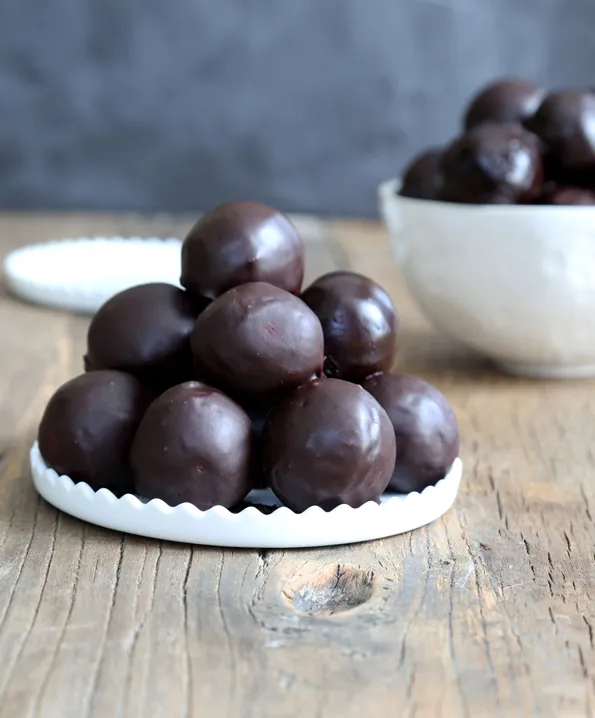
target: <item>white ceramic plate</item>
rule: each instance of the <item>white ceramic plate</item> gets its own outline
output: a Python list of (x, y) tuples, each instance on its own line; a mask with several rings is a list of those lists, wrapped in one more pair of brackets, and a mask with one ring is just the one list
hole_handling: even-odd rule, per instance
[(113, 295), (129, 287), (150, 282), (165, 282), (178, 285), (180, 276), (180, 255), (181, 241), (173, 238), (167, 239), (131, 237), (95, 237), (56, 241), (23, 247), (10, 253), (4, 261), (4, 272), (8, 286), (15, 295), (35, 303), (83, 313), (93, 313)]
[[(155, 538), (189, 543), (231, 547), (260, 548), (293, 548), (345, 544), (381, 538), (409, 531), (427, 524), (442, 516), (453, 504), (457, 494), (462, 472), (462, 461), (457, 459), (446, 477), (420, 494), (415, 492), (407, 495), (386, 494), (379, 505), (371, 501), (356, 510), (343, 504), (328, 513), (314, 506), (299, 515), (283, 506), (266, 515), (255, 507), (249, 507), (236, 514), (220, 506), (203, 511), (188, 503), (172, 508), (158, 498), (145, 503), (130, 493), (119, 499), (106, 488), (95, 492), (85, 483), (74, 484), (68, 476), (60, 476), (45, 464), (36, 442), (30, 452), (33, 481), (40, 494), (52, 505), (80, 519), (114, 530)], [(279, 506), (271, 491), (252, 491), (248, 498), (251, 502)]]

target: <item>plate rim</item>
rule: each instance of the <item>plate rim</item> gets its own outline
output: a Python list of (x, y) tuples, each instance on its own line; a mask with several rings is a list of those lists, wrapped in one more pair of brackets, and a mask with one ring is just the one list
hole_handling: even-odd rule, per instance
[(234, 513), (219, 505), (203, 511), (188, 502), (172, 507), (159, 498), (144, 502), (132, 493), (119, 498), (106, 488), (95, 491), (85, 482), (74, 483), (70, 477), (58, 473), (46, 465), (36, 440), (30, 451), (31, 472), (35, 488), (46, 501), (64, 512), (90, 523), (123, 532), (155, 538), (205, 545), (256, 548), (290, 548), (346, 544), (394, 535), (421, 527), (442, 516), (454, 503), (459, 488), (463, 466), (460, 458), (456, 458), (448, 474), (435, 485), (427, 487), (421, 492), (389, 495), (381, 504), (370, 501), (357, 508), (343, 504), (327, 512), (315, 505), (298, 514), (283, 505), (266, 514), (253, 505)]

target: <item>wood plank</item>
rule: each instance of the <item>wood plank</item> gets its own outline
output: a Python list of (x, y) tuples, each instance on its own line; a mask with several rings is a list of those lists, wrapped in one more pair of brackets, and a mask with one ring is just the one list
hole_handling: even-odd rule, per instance
[[(411, 534), (349, 547), (290, 551), (231, 551), (163, 543), (101, 530), (60, 514), (37, 498), (28, 476), (27, 452), (44, 405), (55, 386), (80, 371), (87, 320), (0, 297), (0, 452), (0, 678), (0, 716), (52, 718), (170, 716), (360, 716), (363, 710), (407, 716), (590, 716), (595, 712), (595, 546), (592, 436), (595, 432), (595, 381), (547, 383), (505, 378), (468, 351), (437, 334), (415, 309), (392, 260), (383, 229), (372, 222), (316, 224), (309, 238), (309, 277), (335, 267), (350, 267), (374, 277), (388, 288), (402, 314), (403, 328), (398, 369), (422, 374), (443, 389), (457, 410), (463, 439), (464, 481), (456, 507), (444, 519)], [(172, 218), (0, 216), (0, 253), (23, 242), (72, 234), (180, 234), (189, 220)]]

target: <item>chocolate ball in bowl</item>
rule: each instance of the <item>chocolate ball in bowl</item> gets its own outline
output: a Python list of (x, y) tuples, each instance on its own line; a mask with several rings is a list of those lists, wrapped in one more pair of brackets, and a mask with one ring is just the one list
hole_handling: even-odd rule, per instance
[(129, 450), (135, 433), (152, 396), (135, 377), (119, 371), (99, 370), (79, 376), (65, 383), (52, 396), (44, 412), (38, 431), (38, 440), (40, 452), (46, 463), (58, 473), (67, 475), (75, 482), (85, 482), (94, 490), (105, 488), (119, 496), (133, 490), (132, 477), (128, 461)]
[(444, 179), (440, 199), (455, 202), (485, 204), (510, 204), (533, 201), (539, 196), (543, 185), (544, 173), (540, 140), (518, 124), (482, 124), (472, 129), (453, 142), (443, 155), (442, 166)]
[(314, 376), (321, 374), (324, 356), (324, 341), (322, 327), (317, 317), (301, 299), (277, 287), (261, 282), (242, 284), (230, 290), (214, 301), (198, 318), (191, 336), (191, 343), (198, 375), (207, 381), (242, 399), (249, 398), (261, 401), (297, 386)]
[(325, 356), (324, 371), (327, 376), (356, 382), (375, 372), (390, 369), (395, 358), (397, 346), (396, 341), (398, 322), (390, 297), (377, 283), (362, 275), (347, 271), (337, 271), (321, 276), (302, 293), (302, 299), (314, 312), (322, 324)]
[(320, 506), (327, 511), (341, 504), (357, 507), (369, 501), (377, 501), (390, 480), (395, 464), (395, 438), (389, 418), (377, 401), (358, 385), (336, 379), (320, 379), (307, 383), (289, 394), (272, 410), (266, 423), (263, 438), (263, 460), (267, 482), (281, 501), (294, 511), (301, 512), (311, 506)]
[(180, 288), (164, 283), (152, 283), (133, 287), (123, 291), (110, 298), (95, 314), (89, 326), (85, 362), (85, 370), (114, 369), (129, 372), (145, 382), (163, 389), (193, 378), (194, 370), (189, 338), (197, 317), (207, 304), (206, 300), (196, 299)]
[(418, 155), (409, 163), (404, 172), (400, 195), (406, 197), (418, 199), (435, 200), (439, 198), (442, 182), (441, 158), (442, 154), (442, 149), (430, 149)]
[(474, 97), (466, 110), (464, 118), (464, 126), (467, 130), (484, 123), (521, 123), (535, 113), (539, 106), (544, 95), (544, 91), (533, 83), (518, 79), (502, 79), (489, 84)]
[(252, 440), (250, 420), (244, 411), (229, 398), (217, 390), (197, 382), (187, 382), (168, 390), (152, 403), (144, 416), (132, 443), (130, 458), (137, 493), (148, 498), (160, 498), (172, 507), (186, 501), (204, 510), (217, 505), (230, 508), (243, 499), (250, 489), (250, 469)]
[(294, 294), (299, 294), (303, 280), (304, 266), (304, 246), (295, 228), (286, 216), (274, 209), (263, 204), (243, 201), (222, 204), (200, 219), (189, 232), (182, 245), (182, 269), (181, 284), (192, 293), (212, 299), (217, 297), (233, 287), (250, 282), (266, 282)]
[(595, 93), (576, 89), (568, 89), (551, 93), (546, 97), (533, 117), (525, 121), (525, 126), (532, 132), (541, 138), (548, 150), (547, 159), (548, 174), (553, 180), (575, 184), (595, 184)]
[(392, 424), (396, 440), (397, 458), (388, 489), (400, 493), (419, 492), (428, 486), (435, 484), (447, 474), (458, 454), (459, 446), (459, 436), (456, 418), (448, 401), (439, 390), (421, 378), (408, 375), (378, 374), (362, 383), (362, 387), (372, 395), (386, 411)]

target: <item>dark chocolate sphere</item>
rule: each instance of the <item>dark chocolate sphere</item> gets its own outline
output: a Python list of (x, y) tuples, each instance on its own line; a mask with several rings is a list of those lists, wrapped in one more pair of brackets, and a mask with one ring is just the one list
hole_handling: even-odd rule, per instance
[(152, 397), (134, 376), (117, 371), (103, 370), (81, 375), (62, 385), (51, 398), (45, 410), (38, 431), (39, 449), (44, 460), (59, 474), (66, 474), (75, 482), (85, 482), (95, 490), (106, 488), (118, 495), (133, 491), (133, 486), (128, 460), (130, 446), (140, 421)]
[(397, 318), (390, 297), (380, 286), (367, 277), (349, 271), (338, 271), (321, 276), (302, 293), (302, 299), (316, 314), (322, 325), (324, 336), (325, 364), (324, 369), (327, 376), (356, 382), (375, 372), (391, 369), (396, 353)]
[(237, 396), (273, 395), (284, 390), (293, 388), (323, 371), (324, 343), (322, 328), (317, 317), (301, 299), (277, 287), (260, 282), (241, 285), (232, 289), (214, 301), (199, 317), (191, 336), (191, 343), (198, 374), (201, 378)]
[(113, 296), (95, 314), (89, 326), (85, 362), (86, 370), (107, 369), (117, 369), (131, 373), (147, 383), (166, 388), (190, 379), (194, 376), (194, 372), (189, 337), (197, 317), (206, 304), (206, 300), (196, 300), (183, 290), (165, 283), (151, 283), (130, 288)]
[(595, 192), (589, 189), (579, 187), (565, 186), (559, 186), (547, 191), (541, 196), (541, 204), (562, 205), (595, 205)]
[(263, 438), (263, 458), (266, 477), (270, 486), (281, 501), (294, 511), (300, 512), (315, 504), (328, 511), (342, 503), (357, 507), (370, 500), (376, 501), (387, 486), (395, 465), (395, 438), (388, 416), (375, 399), (358, 385), (336, 379), (321, 379), (303, 385), (283, 399), (272, 411), (266, 423)]
[(182, 271), (181, 284), (193, 293), (212, 299), (234, 287), (249, 282), (266, 282), (294, 294), (299, 294), (303, 280), (304, 266), (304, 246), (294, 226), (285, 215), (268, 206), (253, 202), (230, 202), (221, 205), (200, 219), (189, 232), (182, 245)]
[(554, 180), (572, 183), (595, 182), (595, 92), (569, 89), (551, 93), (546, 97), (533, 117), (527, 120), (525, 126), (542, 139), (548, 149), (547, 162), (549, 176)]
[(408, 375), (379, 374), (366, 380), (362, 385), (380, 404), (386, 411), (392, 423), (396, 440), (397, 456), (394, 472), (389, 485), (390, 490), (402, 493), (421, 491), (427, 486), (435, 484), (447, 474), (458, 454), (459, 446), (459, 436), (456, 418), (448, 401), (438, 389), (420, 378)]
[(249, 418), (241, 408), (221, 392), (198, 382), (187, 382), (168, 390), (152, 403), (142, 419), (131, 448), (130, 459), (137, 493), (147, 498), (159, 498), (172, 506), (188, 501), (203, 510), (219, 505), (230, 508), (243, 499), (250, 489), (251, 427)]
[(517, 79), (504, 79), (492, 83), (483, 89), (473, 98), (466, 111), (464, 119), (465, 130), (486, 122), (497, 123), (521, 123), (535, 113), (544, 95), (544, 91), (532, 83)]
[(532, 201), (541, 191), (544, 176), (540, 142), (537, 137), (516, 124), (482, 124), (472, 129), (454, 142), (444, 153), (442, 163), (444, 180), (441, 195), (442, 200), (457, 202), (509, 204)]
[(405, 197), (420, 199), (435, 200), (439, 198), (442, 182), (441, 158), (442, 150), (436, 149), (430, 149), (414, 158), (405, 169), (400, 194)]

